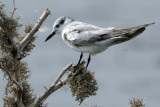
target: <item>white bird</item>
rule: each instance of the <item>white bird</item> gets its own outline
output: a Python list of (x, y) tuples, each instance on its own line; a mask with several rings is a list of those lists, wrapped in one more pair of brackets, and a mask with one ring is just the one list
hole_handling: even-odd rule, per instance
[(94, 55), (100, 53), (105, 50), (110, 46), (124, 42), (129, 40), (135, 37), (143, 32), (147, 26), (154, 24), (155, 23), (146, 24), (134, 27), (122, 29), (114, 29), (113, 27), (103, 28), (98, 27), (93, 25), (77, 21), (76, 22), (73, 18), (66, 16), (65, 17), (61, 17), (57, 19), (53, 25), (53, 30), (51, 34), (46, 38), (45, 42), (55, 35), (55, 34), (62, 35), (62, 38), (67, 45), (73, 49), (77, 51), (81, 52), (80, 58), (77, 65), (80, 63), (83, 56), (83, 53), (89, 53), (89, 56), (88, 61), (86, 67), (87, 68), (91, 58), (90, 55)]

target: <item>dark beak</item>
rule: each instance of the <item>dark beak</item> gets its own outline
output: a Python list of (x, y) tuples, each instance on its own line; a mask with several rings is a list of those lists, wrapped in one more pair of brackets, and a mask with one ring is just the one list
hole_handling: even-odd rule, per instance
[(56, 31), (54, 31), (46, 38), (45, 42), (50, 39), (50, 38), (56, 34)]

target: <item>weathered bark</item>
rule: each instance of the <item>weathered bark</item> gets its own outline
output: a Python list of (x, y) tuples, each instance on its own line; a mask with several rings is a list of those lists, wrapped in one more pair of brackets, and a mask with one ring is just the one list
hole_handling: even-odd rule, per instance
[[(84, 65), (85, 63), (85, 61), (82, 61), (77, 67), (71, 70), (72, 67), (72, 63), (71, 63), (64, 68), (61, 73), (60, 73), (56, 79), (52, 84), (42, 95), (42, 96), (39, 97), (34, 106), (35, 107), (44, 107), (43, 104), (44, 101), (54, 92), (60, 88), (64, 85), (68, 83), (67, 82), (71, 79), (70, 76), (73, 75), (73, 76), (77, 75)], [(67, 72), (68, 70), (69, 72), (69, 73), (67, 77), (61, 81), (62, 76)]]
[(49, 89), (45, 91), (47, 92), (44, 92), (42, 96), (39, 97), (34, 106), (35, 107), (39, 107), (39, 105), (41, 105), (52, 93), (67, 83), (68, 79), (68, 78), (65, 79), (59, 83), (58, 83), (64, 74), (72, 67), (72, 63), (70, 63), (70, 64), (66, 66), (58, 76), (56, 79), (49, 88)]
[[(25, 38), (21, 41), (17, 48), (17, 54), (15, 58), (15, 59), (19, 59), (22, 51), (26, 45), (28, 45), (29, 42), (34, 35), (38, 30), (44, 21), (50, 13), (50, 12), (47, 8), (45, 11), (40, 17), (37, 22), (34, 26), (30, 33), (27, 34)], [(16, 87), (16, 93), (15, 100), (17, 104), (17, 107), (24, 107), (22, 96), (22, 94), (23, 94), (21, 89), (18, 87)], [(21, 81), (20, 67), (17, 67), (19, 68), (15, 71), (14, 76), (14, 77), (19, 84), (22, 84)], [(20, 60), (17, 60), (18, 65), (20, 66)]]
[(19, 55), (18, 59), (20, 56), (20, 54), (24, 48), (28, 43), (34, 35), (38, 30), (42, 24), (43, 22), (50, 13), (50, 12), (47, 8), (45, 11), (40, 17), (37, 22), (34, 26), (32, 30), (31, 29), (30, 33), (27, 34), (25, 38), (21, 41), (18, 47), (18, 52), (19, 50), (18, 55), (19, 53), (18, 57)]

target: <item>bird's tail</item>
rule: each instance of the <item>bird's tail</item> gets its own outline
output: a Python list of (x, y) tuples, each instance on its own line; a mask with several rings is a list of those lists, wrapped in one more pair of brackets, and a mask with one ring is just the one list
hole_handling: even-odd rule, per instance
[(148, 24), (140, 25), (138, 26), (129, 28), (121, 29), (113, 29), (111, 33), (113, 33), (110, 35), (114, 35), (110, 38), (112, 39), (114, 44), (118, 44), (129, 40), (137, 36), (142, 33), (145, 29), (147, 27), (153, 24), (154, 24), (156, 23), (152, 23)]

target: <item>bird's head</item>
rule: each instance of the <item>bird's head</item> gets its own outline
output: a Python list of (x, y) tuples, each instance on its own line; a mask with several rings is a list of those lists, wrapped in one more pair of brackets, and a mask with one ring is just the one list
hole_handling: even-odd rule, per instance
[(53, 25), (53, 30), (50, 35), (46, 38), (45, 42), (50, 39), (50, 38), (56, 34), (60, 34), (60, 36), (62, 32), (65, 27), (70, 23), (74, 21), (75, 20), (70, 17), (66, 16), (63, 17), (61, 17), (56, 20)]

